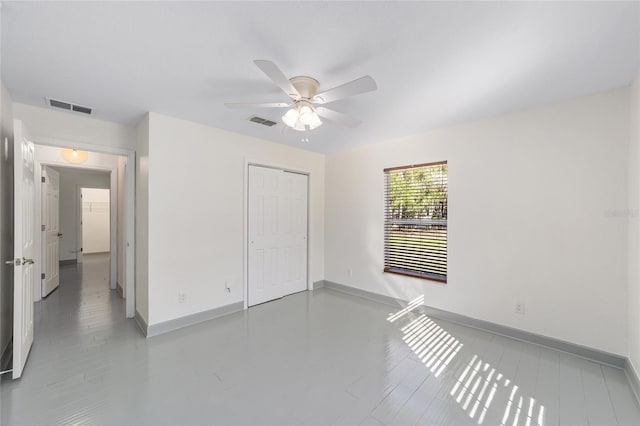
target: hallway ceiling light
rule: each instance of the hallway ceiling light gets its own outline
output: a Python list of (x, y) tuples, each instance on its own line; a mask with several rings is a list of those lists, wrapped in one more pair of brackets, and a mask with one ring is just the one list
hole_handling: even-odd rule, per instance
[(64, 160), (70, 163), (76, 164), (80, 164), (85, 163), (88, 159), (88, 152), (75, 149), (62, 149), (62, 156)]

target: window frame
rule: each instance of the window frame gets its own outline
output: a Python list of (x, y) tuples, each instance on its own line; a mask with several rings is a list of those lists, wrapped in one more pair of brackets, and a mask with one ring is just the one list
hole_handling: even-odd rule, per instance
[(384, 265), (383, 272), (403, 276), (411, 277), (446, 284), (448, 276), (448, 214), (447, 212), (446, 237), (446, 257), (447, 261), (446, 270), (446, 274), (443, 276), (432, 274), (417, 272), (413, 272), (409, 270), (402, 270), (387, 266), (387, 251), (389, 247), (388, 222), (389, 197), (388, 178), (390, 172), (442, 165), (447, 165), (447, 183), (446, 187), (447, 201), (447, 210), (448, 208), (449, 191), (448, 176), (448, 160), (416, 164), (385, 168), (383, 169), (384, 177), (384, 216), (383, 220), (384, 224), (384, 242), (383, 255)]

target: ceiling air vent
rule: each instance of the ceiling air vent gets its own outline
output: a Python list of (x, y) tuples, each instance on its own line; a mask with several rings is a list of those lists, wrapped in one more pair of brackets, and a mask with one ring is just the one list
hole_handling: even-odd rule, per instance
[(78, 105), (63, 101), (53, 99), (49, 98), (46, 98), (47, 104), (51, 107), (77, 112), (89, 115), (93, 114), (92, 113), (92, 108), (84, 106)]
[(259, 124), (269, 127), (271, 127), (277, 124), (276, 122), (270, 120), (255, 116), (249, 118), (249, 121)]
[(64, 102), (51, 99), (49, 99), (49, 104), (50, 106), (67, 110), (71, 110), (72, 105), (69, 103)]
[(72, 105), (72, 107), (73, 111), (91, 115), (90, 114), (92, 113), (92, 108), (87, 107), (83, 106), (76, 105)]

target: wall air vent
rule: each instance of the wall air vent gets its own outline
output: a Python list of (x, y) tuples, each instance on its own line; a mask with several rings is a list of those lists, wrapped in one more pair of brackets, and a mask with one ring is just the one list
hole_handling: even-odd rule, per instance
[(89, 115), (91, 115), (93, 109), (89, 107), (78, 105), (63, 101), (53, 99), (49, 98), (45, 98), (48, 106), (55, 108), (64, 109), (64, 110), (77, 112)]
[(255, 116), (249, 118), (249, 121), (259, 124), (269, 127), (271, 127), (277, 124), (276, 122), (270, 120)]

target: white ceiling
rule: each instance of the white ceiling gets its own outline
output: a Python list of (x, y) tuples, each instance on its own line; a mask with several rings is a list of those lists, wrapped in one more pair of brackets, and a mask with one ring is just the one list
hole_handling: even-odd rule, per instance
[[(421, 132), (427, 129), (542, 105), (630, 84), (640, 64), (640, 2), (457, 2), (443, 3), (358, 2), (348, 3), (326, 2), (188, 3), (2, 2), (1, 76), (14, 101), (40, 106), (50, 97), (94, 107), (97, 118), (133, 125), (149, 110), (257, 137), (320, 152), (329, 152)], [(327, 123), (306, 135), (283, 127), (280, 120), (283, 110), (228, 110), (223, 102), (283, 101), (287, 99), (252, 62), (254, 58), (275, 61), (287, 76), (308, 75), (318, 79), (325, 89), (368, 74), (378, 82), (378, 91), (329, 104), (334, 109), (364, 120), (358, 129), (346, 129)], [(254, 114), (279, 122), (271, 129), (246, 121)], [(311, 142), (300, 142), (307, 135)]]

